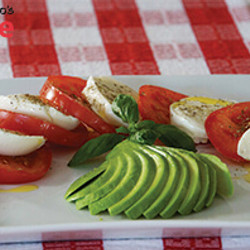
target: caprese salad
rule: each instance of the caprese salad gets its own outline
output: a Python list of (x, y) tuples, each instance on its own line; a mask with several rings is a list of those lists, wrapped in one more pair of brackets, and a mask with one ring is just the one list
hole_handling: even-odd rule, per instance
[[(35, 181), (45, 175), (49, 168), (51, 162), (52, 154), (46, 144), (50, 143), (58, 145), (78, 148), (90, 140), (104, 134), (126, 134), (126, 129), (131, 129), (126, 121), (114, 114), (112, 104), (117, 95), (122, 94), (132, 96), (138, 104), (140, 121), (152, 121), (157, 124), (172, 124), (188, 134), (196, 143), (203, 143), (209, 140), (222, 155), (236, 161), (250, 161), (250, 102), (240, 103), (233, 103), (235, 101), (215, 99), (203, 97), (192, 97), (161, 87), (149, 85), (141, 86), (138, 93), (126, 85), (106, 77), (89, 77), (87, 81), (80, 78), (67, 76), (50, 76), (44, 84), (38, 96), (27, 94), (16, 94), (0, 97), (0, 184)], [(117, 132), (117, 127), (124, 128)]]
[(28, 182), (36, 180), (42, 177), (48, 170), (51, 162), (52, 154), (47, 146), (45, 145), (46, 141), (55, 144), (65, 146), (81, 146), (87, 139), (87, 128), (83, 125), (75, 118), (71, 116), (65, 115), (54, 108), (43, 103), (38, 96), (26, 94), (14, 94), (16, 95), (0, 96), (0, 138), (1, 142), (0, 147), (1, 162), (0, 173), (0, 183), (8, 184)]
[(241, 162), (250, 161), (250, 102), (237, 103), (232, 100), (226, 100), (195, 96), (191, 97), (186, 96), (161, 87), (156, 86), (144, 85), (139, 89), (139, 107), (140, 113), (143, 119), (149, 119), (154, 121), (157, 123), (170, 123), (177, 126), (191, 136), (196, 143), (205, 143), (209, 141), (215, 148), (219, 152), (225, 157), (234, 161)]
[(81, 147), (86, 141), (103, 133), (114, 132), (114, 127), (107, 123), (90, 109), (84, 98), (81, 97), (81, 90), (85, 87), (86, 81), (79, 78), (54, 76), (48, 78), (43, 87), (39, 96), (27, 94), (16, 94), (5, 96), (0, 96), (0, 184), (14, 184), (34, 181), (44, 176), (48, 170), (51, 164), (52, 155), (51, 150), (47, 146), (47, 142), (56, 145), (71, 147)]

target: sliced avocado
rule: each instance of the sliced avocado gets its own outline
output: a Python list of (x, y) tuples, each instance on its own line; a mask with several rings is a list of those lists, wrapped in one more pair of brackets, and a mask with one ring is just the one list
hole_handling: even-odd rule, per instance
[(162, 150), (166, 152), (170, 155), (170, 159), (172, 160), (172, 165), (179, 169), (178, 171), (178, 175), (177, 186), (176, 186), (169, 202), (165, 205), (164, 209), (160, 212), (160, 216), (164, 218), (169, 218), (173, 216), (178, 210), (180, 206), (185, 198), (189, 184), (190, 177), (189, 176), (189, 170), (188, 165), (184, 159), (174, 152), (169, 152), (166, 147), (158, 147)]
[(215, 169), (211, 166), (210, 165), (208, 162), (206, 162), (208, 166), (210, 182), (209, 191), (206, 201), (205, 206), (206, 204), (206, 208), (207, 207), (211, 206), (214, 200), (215, 194), (216, 196), (217, 184), (217, 174)]
[(81, 209), (93, 202), (100, 199), (106, 195), (113, 190), (124, 177), (127, 171), (126, 164), (123, 163), (126, 162), (126, 158), (122, 155), (120, 155), (116, 158), (114, 158), (112, 162), (110, 162), (109, 168), (114, 168), (115, 172), (112, 176), (105, 184), (98, 188), (94, 190), (93, 191), (82, 198), (77, 200), (76, 203), (76, 207), (77, 209)]
[(118, 144), (110, 151), (106, 157), (106, 160), (110, 160), (111, 158), (116, 157), (122, 152), (127, 152), (127, 150), (131, 150), (131, 146), (133, 146), (132, 142), (129, 140), (127, 139)]
[(209, 193), (210, 185), (210, 178), (209, 174), (210, 174), (208, 165), (204, 162), (199, 159), (195, 154), (192, 154), (195, 159), (196, 159), (200, 170), (201, 178), (201, 190), (199, 198), (194, 208), (193, 209), (195, 212), (199, 212), (200, 211), (205, 207), (207, 199)]
[(111, 162), (113, 161), (106, 161), (101, 165), (105, 165), (106, 166), (106, 170), (103, 174), (87, 185), (84, 186), (73, 193), (72, 195), (68, 196), (67, 201), (71, 202), (83, 198), (87, 195), (91, 193), (96, 190), (102, 186), (115, 174), (117, 169), (113, 166), (113, 167), (109, 165), (115, 164)]
[(166, 166), (168, 169), (168, 178), (163, 188), (161, 193), (158, 197), (143, 214), (147, 219), (151, 219), (155, 217), (165, 208), (172, 197), (176, 189), (179, 184), (180, 168), (177, 163), (175, 159), (170, 155), (168, 153), (158, 149), (154, 147), (148, 146), (149, 148), (162, 155), (166, 161)]
[(234, 189), (231, 176), (228, 168), (226, 164), (225, 164), (217, 157), (213, 155), (208, 154), (200, 153), (199, 156), (201, 159), (205, 161), (208, 165), (213, 167), (216, 171), (217, 179), (217, 193), (221, 196), (229, 197), (233, 195)]
[(185, 150), (178, 149), (174, 149), (175, 151), (179, 151), (183, 153), (183, 154), (187, 154), (192, 157), (196, 160), (199, 168), (201, 180), (201, 190), (198, 201), (197, 202), (193, 209), (196, 213), (197, 212), (201, 211), (204, 207), (209, 193), (210, 183), (209, 173), (209, 168), (207, 164), (198, 157), (198, 155), (192, 152)]
[(97, 168), (96, 168), (84, 175), (80, 177), (70, 185), (70, 186), (66, 192), (64, 198), (66, 199), (68, 198), (79, 190), (80, 190), (91, 181), (102, 174), (106, 171), (108, 165), (107, 165), (105, 161), (104, 163)]
[(158, 197), (162, 191), (163, 188), (167, 180), (168, 175), (167, 174), (167, 168), (166, 163), (164, 157), (161, 155), (147, 148), (146, 146), (138, 144), (138, 149), (142, 150), (147, 156), (150, 160), (150, 157), (153, 161), (152, 166), (150, 163), (147, 167), (156, 169), (155, 177), (151, 185), (142, 197), (130, 207), (126, 210), (125, 209), (125, 213), (129, 218), (133, 219), (136, 219), (142, 215), (147, 209)]
[(127, 170), (126, 174), (124, 177), (113, 189), (112, 191), (107, 194), (107, 195), (100, 199), (90, 203), (89, 206), (90, 213), (93, 215), (97, 214), (100, 212), (105, 210), (125, 197), (133, 188), (136, 184), (140, 175), (141, 169), (141, 167), (139, 159), (137, 155), (131, 151), (130, 152), (126, 151), (120, 152), (120, 153), (126, 160), (126, 162), (123, 162), (123, 167), (128, 169)]
[(140, 162), (137, 164), (140, 164), (141, 168), (141, 172), (138, 180), (133, 189), (122, 199), (113, 205), (108, 208), (110, 215), (116, 215), (122, 212), (132, 205), (133, 204), (144, 195), (144, 194), (148, 189), (152, 182), (154, 178), (155, 173), (155, 169), (151, 167), (147, 167), (151, 162), (146, 155), (142, 152), (133, 148), (134, 152), (137, 156), (138, 157)]
[[(180, 206), (178, 210), (179, 214), (185, 215), (190, 214), (195, 206), (199, 198), (201, 190), (201, 180), (199, 167), (197, 162), (193, 157), (188, 154), (175, 150), (175, 153), (184, 159), (184, 160), (188, 166), (189, 170), (189, 183), (185, 197)], [(172, 152), (172, 151), (173, 150), (169, 151)]]

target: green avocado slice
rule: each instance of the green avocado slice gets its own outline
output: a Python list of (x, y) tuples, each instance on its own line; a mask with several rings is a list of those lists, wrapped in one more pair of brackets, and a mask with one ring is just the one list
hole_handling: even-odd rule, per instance
[(158, 149), (154, 147), (148, 146), (148, 148), (149, 148), (160, 154), (165, 158), (166, 162), (166, 166), (168, 169), (168, 178), (162, 191), (158, 198), (157, 198), (143, 214), (147, 219), (151, 219), (157, 216), (167, 205), (174, 193), (176, 189), (179, 184), (179, 181), (178, 183), (180, 172), (180, 168), (177, 163), (175, 159), (168, 153)]
[(83, 198), (87, 195), (93, 192), (102, 186), (115, 174), (116, 168), (114, 167), (110, 167), (111, 162), (107, 161), (106, 161), (101, 165), (104, 165), (106, 169), (106, 171), (101, 175), (93, 181), (87, 185), (83, 186), (83, 188), (81, 188), (74, 193), (72, 195), (68, 196), (66, 200), (70, 202), (75, 201), (79, 199)]
[(94, 215), (99, 213), (100, 212), (105, 210), (122, 199), (123, 198), (131, 191), (136, 184), (140, 175), (141, 170), (141, 166), (142, 165), (138, 164), (139, 160), (138, 156), (134, 153), (125, 151), (123, 151), (119, 154), (125, 159), (123, 163), (123, 167), (128, 169), (127, 170), (126, 174), (124, 177), (119, 183), (120, 184), (116, 185), (112, 191), (102, 198), (96, 201), (89, 204), (89, 209), (91, 214)]
[(120, 154), (118, 157), (113, 159), (113, 161), (110, 161), (110, 164), (108, 168), (114, 168), (114, 173), (110, 179), (103, 185), (94, 190), (90, 193), (86, 195), (82, 198), (78, 199), (75, 204), (77, 209), (81, 209), (93, 202), (100, 199), (106, 195), (113, 190), (124, 177), (127, 171), (126, 165), (124, 165), (124, 161), (127, 161)]
[(146, 192), (139, 200), (126, 210), (125, 209), (125, 214), (131, 219), (136, 219), (142, 215), (147, 209), (157, 198), (160, 194), (166, 182), (168, 177), (166, 164), (164, 158), (160, 154), (156, 153), (153, 151), (142, 145), (138, 144), (137, 148), (143, 151), (147, 156), (147, 157), (152, 159), (154, 163), (147, 166), (150, 168), (156, 168), (155, 178), (154, 179), (151, 185)]
[(209, 194), (210, 184), (210, 180), (209, 175), (210, 173), (208, 168), (209, 168), (207, 164), (199, 159), (195, 154), (190, 154), (196, 159), (200, 170), (201, 178), (201, 190), (199, 198), (194, 208), (193, 207), (193, 211), (198, 212), (202, 210), (205, 206), (207, 198)]
[[(184, 153), (180, 151), (176, 151), (174, 152), (182, 158), (183, 158), (187, 165), (188, 165), (190, 175), (189, 183), (185, 197), (180, 206), (178, 210), (179, 214), (185, 215), (190, 214), (195, 206), (199, 198), (201, 190), (201, 180), (199, 167), (197, 162), (193, 157), (188, 154)], [(169, 151), (172, 152), (172, 151), (173, 150)]]
[(231, 175), (228, 168), (226, 164), (222, 162), (219, 158), (213, 155), (206, 154), (202, 153), (200, 153), (199, 156), (202, 160), (204, 160), (208, 165), (213, 167), (216, 171), (217, 181), (217, 192), (220, 196), (224, 197), (228, 197), (232, 196), (234, 191), (234, 187), (232, 181)]
[(193, 209), (196, 212), (198, 212), (202, 210), (205, 206), (208, 195), (209, 194), (210, 182), (209, 174), (210, 174), (208, 165), (198, 157), (198, 155), (192, 152), (186, 150), (176, 149), (170, 149), (173, 150), (178, 151), (184, 154), (188, 154), (189, 156), (194, 158), (197, 162), (199, 168), (201, 180), (201, 190), (198, 201), (197, 202)]
[[(216, 196), (217, 184), (217, 174), (215, 169), (212, 166), (211, 167), (209, 162), (206, 162), (208, 166), (210, 182), (209, 191), (205, 204), (207, 208), (208, 207), (211, 206), (214, 200), (215, 194)], [(203, 161), (199, 156), (198, 154), (197, 154), (199, 158)]]
[[(77, 179), (68, 189), (64, 197), (68, 201), (74, 201), (83, 197), (91, 192), (91, 191), (96, 189), (105, 184), (111, 177), (114, 173), (115, 172), (115, 168), (114, 167), (110, 168), (108, 167), (110, 163), (109, 161), (105, 161), (102, 165), (98, 167)], [(116, 150), (114, 149), (119, 149), (121, 145), (125, 142), (126, 145), (126, 141), (120, 143), (107, 155), (106, 159), (110, 160), (113, 156), (117, 158)], [(95, 180), (93, 182), (89, 183), (89, 182), (93, 180)], [(101, 178), (96, 178), (99, 177)]]
[(106, 157), (106, 160), (109, 160), (113, 158), (114, 157), (118, 157), (116, 156), (122, 153), (120, 152), (126, 152), (131, 150), (133, 145), (133, 144), (137, 144), (132, 142), (131, 141), (127, 139), (118, 144), (110, 151)]
[(170, 155), (170, 159), (172, 159), (172, 165), (178, 168), (178, 176), (177, 185), (175, 188), (170, 200), (169, 201), (165, 206), (165, 208), (160, 212), (160, 216), (164, 218), (169, 218), (173, 216), (177, 212), (185, 197), (189, 184), (189, 169), (187, 164), (185, 160), (177, 154), (174, 152), (169, 152), (167, 147), (158, 147)]
[(134, 152), (138, 157), (140, 161), (138, 164), (140, 164), (141, 168), (141, 173), (137, 182), (132, 190), (122, 199), (113, 205), (108, 208), (109, 214), (112, 215), (116, 215), (124, 211), (142, 197), (146, 191), (147, 191), (153, 180), (155, 173), (155, 169), (147, 166), (150, 164), (150, 159), (147, 158), (145, 154), (140, 151), (133, 148)]
[(105, 162), (97, 168), (96, 168), (84, 175), (80, 177), (70, 185), (70, 186), (66, 192), (64, 198), (67, 199), (72, 195), (81, 190), (84, 186), (90, 184), (88, 183), (97, 177), (103, 174), (106, 170), (108, 166), (109, 165)]

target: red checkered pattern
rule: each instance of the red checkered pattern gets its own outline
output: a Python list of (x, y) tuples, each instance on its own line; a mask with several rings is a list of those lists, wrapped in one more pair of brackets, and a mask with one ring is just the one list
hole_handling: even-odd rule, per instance
[[(35, 76), (45, 76), (53, 74), (63, 74), (80, 76), (84, 75), (139, 74), (178, 74), (250, 74), (250, 10), (248, 1), (242, 0), (0, 0), (0, 6), (12, 6), (15, 12), (11, 15), (0, 16), (0, 22), (9, 21), (13, 23), (15, 31), (12, 38), (0, 37), (0, 77), (5, 78)], [(224, 246), (240, 249), (245, 246), (250, 249), (249, 240), (244, 241), (244, 246), (233, 240), (223, 238), (175, 239), (118, 240), (90, 241), (39, 243), (20, 245), (8, 245), (8, 249), (71, 249), (146, 249), (210, 249), (220, 249)], [(0, 245), (0, 249), (6, 249), (6, 245)]]
[(21, 0), (17, 1), (13, 0), (3, 0), (3, 6), (12, 6), (15, 12), (13, 15), (5, 15), (5, 20), (13, 23), (15, 29), (12, 37), (8, 39), (9, 50), (9, 54), (11, 61), (12, 72), (14, 77), (33, 76), (38, 76), (46, 74), (61, 74), (60, 68), (56, 53), (47, 12), (45, 0), (37, 0), (36, 3), (31, 0)]
[(208, 74), (209, 72), (206, 62), (203, 56), (198, 43), (190, 25), (188, 17), (181, 1), (150, 1), (138, 0), (137, 2), (144, 26), (145, 31), (149, 39), (152, 50), (161, 74)]
[(59, 242), (50, 242), (44, 243), (42, 244), (43, 248), (43, 250), (77, 250), (75, 249), (82, 250), (103, 250), (103, 242), (100, 240), (94, 240), (90, 241), (77, 241)]
[(9, 5), (14, 8), (15, 13), (11, 15), (0, 16), (0, 22), (5, 20), (13, 22), (15, 30), (12, 38), (8, 39), (0, 37), (0, 77), (5, 78), (28, 76), (40, 76), (52, 74), (84, 75), (97, 74), (107, 75), (116, 74), (231, 74), (250, 74), (249, 62), (250, 56), (250, 34), (249, 30), (250, 18), (250, 8), (244, 0), (104, 0), (1, 0), (3, 6)]
[(48, 15), (50, 19), (55, 46), (62, 73), (63, 74), (80, 76), (83, 75), (95, 74), (110, 75), (111, 73), (106, 53), (98, 25), (96, 16), (93, 5), (91, 1), (76, 1), (70, 2), (67, 0), (55, 0), (51, 1), (47, 1)]
[(140, 16), (137, 9), (136, 2), (133, 0), (120, 1), (122, 0), (103, 0), (101, 5), (99, 0), (94, 0), (93, 2), (102, 38), (110, 65), (112, 74), (158, 74), (160, 73), (147, 37), (142, 24)]
[(224, 1), (200, 0), (182, 0), (194, 32), (201, 49), (206, 60), (211, 73), (219, 74), (222, 73), (250, 73), (250, 68), (245, 67), (244, 64), (245, 60), (249, 60), (250, 54), (233, 18), (228, 7)]
[(163, 243), (164, 249), (174, 249), (179, 250), (177, 249), (186, 250), (190, 250), (188, 249), (197, 250), (207, 250), (211, 249), (216, 250), (222, 249), (222, 246), (220, 238), (216, 238), (212, 237), (213, 238), (189, 238), (177, 239), (179, 238), (173, 239), (163, 239)]

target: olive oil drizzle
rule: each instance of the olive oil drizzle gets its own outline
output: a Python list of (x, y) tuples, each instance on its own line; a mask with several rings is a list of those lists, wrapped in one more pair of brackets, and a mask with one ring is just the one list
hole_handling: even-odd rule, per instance
[(250, 183), (250, 163), (248, 163), (244, 165), (244, 169), (247, 171), (247, 175), (246, 173), (243, 177), (246, 182)]
[(20, 193), (33, 191), (38, 189), (39, 187), (36, 185), (21, 185), (23, 186), (14, 187), (16, 188), (4, 189), (0, 189), (0, 193)]

